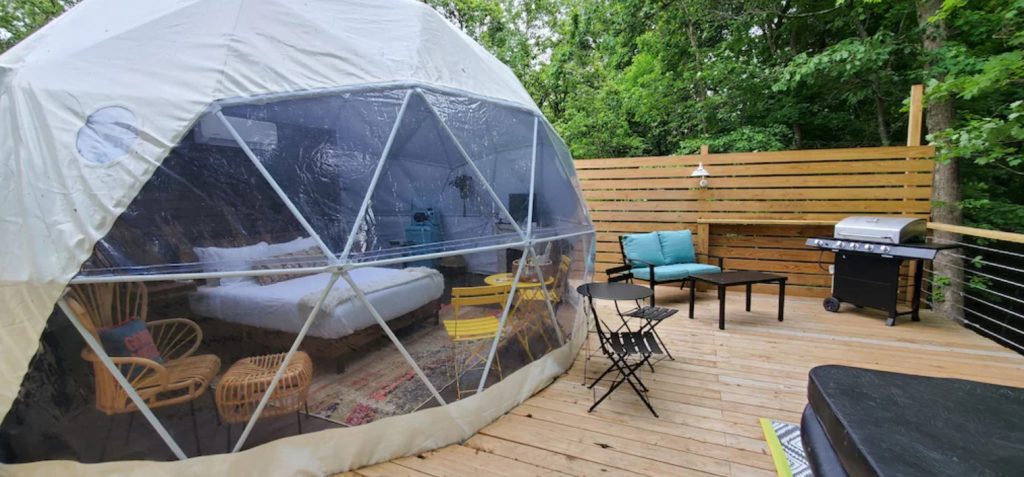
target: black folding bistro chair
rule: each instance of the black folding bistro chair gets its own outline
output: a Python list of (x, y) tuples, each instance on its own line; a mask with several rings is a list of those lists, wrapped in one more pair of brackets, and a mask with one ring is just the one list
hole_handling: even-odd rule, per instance
[(587, 412), (591, 412), (613, 392), (624, 383), (628, 384), (637, 394), (654, 416), (659, 417), (645, 394), (649, 391), (637, 371), (645, 365), (649, 365), (653, 356), (664, 354), (653, 331), (611, 331), (605, 328), (594, 305), (594, 299), (623, 300), (633, 300), (642, 299), (638, 294), (649, 293), (645, 288), (634, 285), (617, 283), (593, 283), (582, 285), (577, 289), (579, 293), (587, 298), (595, 324), (595, 328), (599, 341), (601, 353), (612, 362), (587, 388), (593, 389), (599, 382), (615, 372), (614, 379), (606, 392), (595, 401)]
[[(644, 303), (644, 299), (634, 300), (635, 307), (624, 312), (620, 310), (618, 301), (614, 302), (616, 310), (623, 323), (614, 331), (619, 332), (623, 330), (632, 331), (628, 322), (632, 318), (641, 319), (640, 325), (636, 331), (642, 333), (646, 331), (653, 333), (665, 355), (669, 359), (675, 361), (665, 343), (657, 332), (656, 327), (666, 319), (676, 314), (679, 310), (672, 308), (654, 306), (653, 301), (649, 305)], [(631, 283), (632, 277), (629, 266), (612, 267), (606, 271), (608, 283), (622, 282)], [(653, 364), (649, 363), (652, 371), (654, 371)]]

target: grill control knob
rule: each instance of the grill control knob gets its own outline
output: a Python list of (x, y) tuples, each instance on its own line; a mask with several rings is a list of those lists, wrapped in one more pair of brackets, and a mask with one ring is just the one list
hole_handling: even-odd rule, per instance
[(880, 247), (880, 251), (883, 253), (887, 253), (892, 249), (888, 246), (884, 245)]
[(819, 239), (817, 239), (814, 241), (814, 245), (817, 246), (821, 246), (823, 245), (823, 241)]
[(866, 251), (872, 251), (874, 248), (875, 247), (871, 244), (865, 244), (864, 249)]
[(839, 241), (836, 243), (836, 247), (839, 248), (841, 248), (845, 246), (845, 242), (841, 241)]

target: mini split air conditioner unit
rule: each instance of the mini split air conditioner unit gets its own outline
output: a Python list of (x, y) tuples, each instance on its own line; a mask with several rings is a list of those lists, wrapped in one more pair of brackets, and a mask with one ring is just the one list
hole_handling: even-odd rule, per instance
[[(277, 128), (275, 123), (225, 116), (227, 120), (246, 144), (251, 148), (269, 149), (275, 147), (277, 142)], [(237, 143), (226, 126), (216, 115), (208, 114), (201, 119), (194, 138), (197, 143), (224, 146), (239, 147)]]

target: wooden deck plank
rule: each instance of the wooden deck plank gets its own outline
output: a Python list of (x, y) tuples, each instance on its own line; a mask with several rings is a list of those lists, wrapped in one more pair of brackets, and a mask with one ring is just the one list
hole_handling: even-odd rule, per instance
[[(540, 442), (553, 451), (613, 467), (625, 471), (651, 476), (677, 474), (683, 471), (683, 467), (677, 464), (672, 464), (649, 458), (650, 454), (639, 456), (632, 452), (624, 451), (632, 447), (634, 451), (645, 446), (617, 441), (611, 436), (583, 431), (569, 426), (544, 426), (540, 420), (513, 420), (507, 415), (480, 432), (483, 434), (525, 444)], [(657, 447), (648, 451), (658, 451)], [(713, 475), (701, 472), (700, 475)]]
[(609, 421), (614, 421), (607, 416), (598, 417), (582, 408), (578, 408), (575, 412), (561, 412), (526, 404), (516, 409), (511, 413), (554, 423), (572, 422), (575, 427), (605, 434), (610, 433), (639, 442), (691, 453), (726, 461), (741, 462), (754, 467), (772, 468), (771, 463), (764, 461), (762, 453), (756, 453), (719, 444), (705, 442), (677, 435), (675, 424), (649, 416), (617, 421), (614, 426), (609, 426)]
[(399, 465), (392, 462), (385, 462), (380, 464), (363, 468), (353, 472), (356, 476), (369, 477), (420, 477), (433, 475)]
[(628, 387), (616, 392), (593, 413), (586, 412), (593, 400), (593, 392), (580, 384), (585, 374), (592, 379), (607, 366), (608, 360), (581, 352), (572, 368), (554, 383), (462, 444), (353, 471), (352, 476), (403, 475), (677, 475), (772, 476), (774, 468), (757, 421), (761, 417), (796, 423), (806, 402), (806, 375), (812, 367), (824, 364), (843, 364), (923, 375), (955, 377), (1024, 387), (1024, 358), (950, 321), (926, 312), (921, 322), (900, 321), (897, 327), (885, 327), (879, 314), (848, 308), (837, 314), (823, 312), (819, 299), (787, 299), (786, 322), (775, 321), (775, 296), (755, 295), (752, 313), (744, 312), (741, 290), (729, 293), (727, 330), (717, 330), (717, 300), (710, 294), (698, 294), (695, 320), (686, 319), (688, 292), (659, 286), (659, 305), (678, 307), (682, 312), (657, 328), (676, 358), (655, 364), (656, 371), (642, 374), (660, 418), (654, 418)]
[(482, 434), (477, 434), (466, 442), (466, 446), (519, 461), (529, 462), (545, 468), (571, 475), (581, 476), (600, 475), (614, 476), (619, 475), (636, 475), (629, 472), (573, 456), (562, 454), (545, 449), (498, 438)]
[(438, 476), (475, 474), (482, 475), (497, 475), (511, 477), (523, 477), (543, 475), (568, 475), (561, 472), (475, 449), (461, 445), (456, 445), (415, 456), (399, 459), (394, 462), (402, 466), (429, 474)]

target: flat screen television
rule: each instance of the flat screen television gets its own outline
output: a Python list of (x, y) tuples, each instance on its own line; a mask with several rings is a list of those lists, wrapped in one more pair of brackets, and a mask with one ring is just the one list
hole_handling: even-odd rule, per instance
[[(516, 222), (522, 224), (526, 220), (528, 213), (529, 193), (510, 193), (508, 203), (509, 213)], [(534, 215), (536, 218), (536, 204), (534, 201)]]

